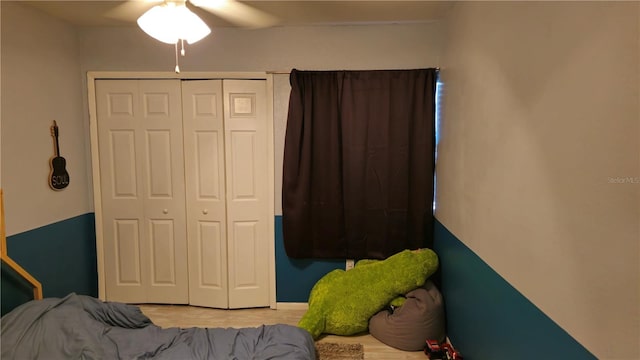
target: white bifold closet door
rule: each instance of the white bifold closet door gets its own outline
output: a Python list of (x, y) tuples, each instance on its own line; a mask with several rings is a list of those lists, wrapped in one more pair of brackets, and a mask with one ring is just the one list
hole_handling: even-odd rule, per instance
[(195, 80), (182, 82), (186, 177), (189, 250), (189, 295), (191, 304), (211, 307), (211, 300), (215, 299), (215, 307), (239, 308), (257, 306), (267, 306), (269, 302), (269, 257), (269, 243), (266, 237), (269, 219), (267, 198), (268, 184), (267, 177), (268, 173), (266, 111), (266, 82), (261, 80)]
[(179, 80), (140, 81), (136, 80), (97, 81), (97, 106), (99, 137), (104, 247), (106, 288), (108, 300), (127, 302), (153, 302), (188, 303), (188, 285), (186, 228), (182, 120)]
[(266, 80), (96, 80), (96, 93), (102, 210), (106, 297), (110, 301), (187, 304), (223, 308), (261, 307), (269, 305), (269, 260), (268, 221), (273, 221), (268, 206), (268, 181)]

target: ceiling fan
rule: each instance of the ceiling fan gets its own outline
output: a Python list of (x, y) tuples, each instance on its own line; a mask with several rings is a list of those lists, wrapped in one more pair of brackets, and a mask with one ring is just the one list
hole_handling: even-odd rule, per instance
[(162, 42), (169, 44), (175, 44), (176, 50), (176, 66), (175, 71), (179, 73), (178, 56), (178, 43), (182, 46), (180, 55), (185, 56), (184, 42), (192, 44), (207, 36), (211, 31), (204, 21), (188, 8), (192, 6), (205, 10), (235, 25), (246, 28), (262, 28), (276, 25), (278, 21), (276, 17), (235, 0), (130, 0), (119, 6), (112, 11), (110, 16), (123, 18), (133, 13), (143, 13), (137, 20), (139, 27), (150, 36)]
[(195, 7), (205, 10), (237, 26), (247, 28), (261, 28), (270, 27), (276, 25), (279, 21), (276, 17), (263, 11), (236, 0), (129, 0), (111, 10), (108, 16), (115, 18), (127, 19), (131, 17), (131, 14), (142, 14), (146, 11), (158, 6)]

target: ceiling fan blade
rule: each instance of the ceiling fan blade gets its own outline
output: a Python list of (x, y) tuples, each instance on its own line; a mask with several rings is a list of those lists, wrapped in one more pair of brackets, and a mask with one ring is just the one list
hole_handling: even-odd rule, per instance
[(162, 4), (165, 0), (129, 0), (118, 5), (114, 7), (105, 13), (105, 16), (114, 19), (126, 21), (131, 22), (135, 22), (137, 19), (139, 17), (152, 7), (156, 5)]
[(277, 18), (267, 13), (255, 8), (234, 0), (190, 0), (192, 4), (210, 12), (217, 16), (237, 25), (248, 28), (263, 28), (276, 25), (279, 21)]

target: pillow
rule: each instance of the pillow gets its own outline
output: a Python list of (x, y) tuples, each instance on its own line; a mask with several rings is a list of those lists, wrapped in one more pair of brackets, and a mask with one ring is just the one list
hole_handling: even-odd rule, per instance
[(380, 311), (369, 320), (369, 333), (381, 342), (398, 349), (409, 351), (419, 351), (423, 350), (426, 339), (434, 339), (442, 343), (445, 339), (445, 317), (441, 293), (431, 281), (427, 281), (423, 287), (415, 289), (406, 294), (406, 300), (402, 306), (391, 312), (386, 310)]

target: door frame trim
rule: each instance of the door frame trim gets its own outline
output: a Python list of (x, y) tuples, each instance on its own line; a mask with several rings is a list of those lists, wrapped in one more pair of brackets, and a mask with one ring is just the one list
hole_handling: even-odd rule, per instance
[(87, 91), (89, 116), (91, 163), (96, 236), (96, 248), (98, 283), (98, 298), (106, 301), (106, 287), (104, 267), (104, 251), (100, 172), (100, 166), (98, 148), (97, 107), (95, 87), (95, 81), (102, 79), (178, 79), (182, 80), (195, 79), (211, 79), (266, 80), (267, 94), (267, 135), (268, 177), (268, 204), (270, 221), (267, 222), (268, 230), (267, 236), (269, 243), (269, 288), (270, 308), (276, 309), (275, 239), (275, 179), (274, 175), (275, 169), (274, 148), (273, 75), (265, 72), (186, 72), (177, 74), (173, 72), (145, 72), (87, 71)]

